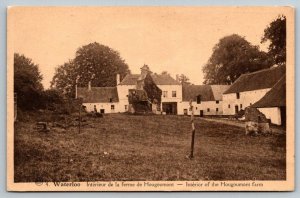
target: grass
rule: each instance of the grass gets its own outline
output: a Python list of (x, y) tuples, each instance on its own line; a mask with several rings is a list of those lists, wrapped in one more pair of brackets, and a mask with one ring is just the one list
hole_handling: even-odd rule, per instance
[[(194, 159), (190, 160), (186, 158), (190, 151), (191, 129), (190, 118), (181, 116), (139, 116), (119, 114), (106, 115), (102, 118), (88, 118), (80, 134), (76, 125), (65, 130), (56, 126), (47, 133), (39, 132), (34, 128), (38, 115), (29, 120), (15, 123), (15, 173), (14, 178), (16, 182), (67, 181), (117, 181), (125, 180), (129, 181), (146, 180), (280, 180), (286, 180), (285, 135), (256, 136), (245, 136), (244, 129), (232, 126), (207, 121), (195, 118), (196, 133)], [(75, 117), (69, 117), (69, 120), (75, 120)]]

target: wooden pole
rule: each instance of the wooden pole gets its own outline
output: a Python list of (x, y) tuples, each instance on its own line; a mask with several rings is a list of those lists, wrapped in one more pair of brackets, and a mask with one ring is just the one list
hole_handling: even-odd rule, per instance
[(192, 159), (194, 156), (194, 146), (195, 132), (194, 117), (194, 109), (192, 104), (192, 100), (190, 100), (190, 104), (191, 118), (192, 132), (191, 145), (191, 149), (189, 158)]
[(79, 110), (79, 133), (81, 133), (81, 107), (82, 107), (80, 103)]

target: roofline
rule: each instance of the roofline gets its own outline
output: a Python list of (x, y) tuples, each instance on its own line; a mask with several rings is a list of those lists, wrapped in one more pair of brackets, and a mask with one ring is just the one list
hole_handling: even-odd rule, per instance
[(246, 92), (253, 91), (262, 90), (267, 89), (271, 89), (274, 87), (270, 87), (270, 88), (259, 89), (255, 89), (246, 91), (232, 92), (228, 93), (223, 93), (223, 95), (233, 94)]

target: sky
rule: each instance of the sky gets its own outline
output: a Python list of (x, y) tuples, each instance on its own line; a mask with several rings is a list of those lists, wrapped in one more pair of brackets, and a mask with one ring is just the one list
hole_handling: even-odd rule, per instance
[(204, 79), (202, 69), (212, 53), (213, 48), (222, 37), (237, 33), (242, 36), (252, 44), (260, 46), (261, 50), (267, 51), (267, 44), (260, 43), (264, 30), (270, 22), (282, 13), (279, 7), (268, 8), (264, 7), (249, 8), (243, 7), (129, 7), (14, 7), (9, 9), (8, 18), (8, 45), (14, 53), (20, 53), (32, 59), (38, 65), (43, 78), (42, 84), (48, 89), (56, 67), (75, 57), (75, 53), (78, 48), (93, 42), (97, 42), (117, 50), (128, 65), (132, 73), (140, 73), (140, 67), (145, 64), (149, 65), (152, 72), (160, 73), (165, 70), (174, 77), (178, 74), (185, 74), (193, 84), (202, 84)]

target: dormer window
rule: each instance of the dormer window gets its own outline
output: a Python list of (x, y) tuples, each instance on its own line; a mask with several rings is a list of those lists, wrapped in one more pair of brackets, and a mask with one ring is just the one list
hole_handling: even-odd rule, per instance
[(109, 102), (112, 103), (113, 99), (112, 101), (112, 98), (109, 98)]

